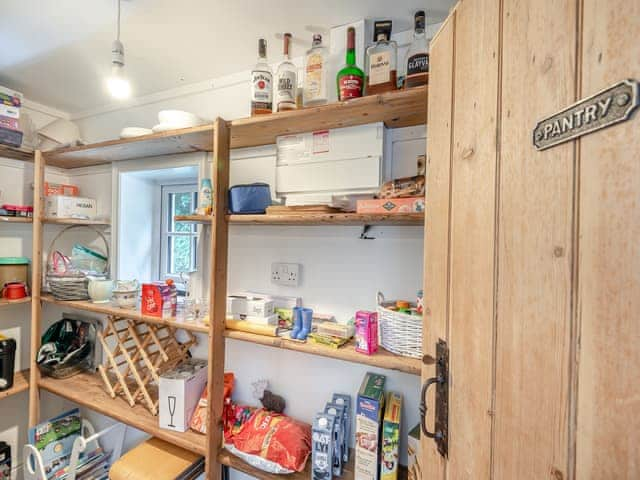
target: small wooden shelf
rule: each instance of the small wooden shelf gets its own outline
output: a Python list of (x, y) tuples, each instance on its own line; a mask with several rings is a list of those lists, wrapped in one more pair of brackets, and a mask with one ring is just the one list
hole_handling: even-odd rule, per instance
[(29, 387), (29, 370), (27, 369), (14, 373), (14, 382), (13, 386), (9, 389), (4, 391), (0, 391), (0, 399), (6, 398), (13, 395), (26, 391)]
[(16, 160), (33, 162), (34, 158), (34, 154), (33, 150), (23, 147), (18, 148), (0, 144), (0, 158), (7, 158)]
[(43, 217), (42, 222), (47, 224), (70, 225), (82, 225), (105, 226), (109, 226), (111, 225), (110, 221), (106, 220), (92, 220), (72, 218)]
[[(231, 135), (230, 148), (238, 148), (274, 144), (277, 136), (382, 122), (389, 128), (405, 127), (426, 124), (427, 118), (427, 86), (407, 89), (314, 107), (234, 120), (228, 123)], [(158, 133), (127, 139), (116, 139), (83, 146), (64, 148), (44, 153), (46, 164), (62, 168), (73, 168), (105, 164), (118, 161), (174, 154), (213, 150), (214, 126), (210, 124)]]
[[(292, 215), (275, 215), (271, 214), (255, 215), (228, 215), (227, 218), (230, 224), (239, 225), (291, 225), (306, 226), (329, 225), (378, 225), (405, 226), (424, 225), (424, 213), (390, 214), (326, 213), (318, 213), (316, 214)], [(175, 221), (207, 224), (211, 223), (212, 217), (201, 215), (175, 216)]]
[(268, 115), (263, 115), (231, 121), (231, 148), (237, 148), (273, 144), (278, 136), (336, 128), (340, 128), (379, 122), (383, 122), (389, 128), (406, 127), (427, 124), (427, 86), (406, 90), (402, 90), (364, 97), (343, 102), (338, 102), (320, 106), (294, 110)]
[(32, 217), (22, 217), (4, 216), (0, 216), (0, 223), (6, 222), (7, 223), (32, 223), (33, 221)]
[(415, 375), (421, 375), (421, 360), (397, 355), (380, 348), (376, 354), (369, 356), (356, 352), (352, 342), (337, 349), (311, 343), (301, 343), (287, 340), (281, 337), (272, 337), (232, 330), (225, 330), (224, 334), (227, 338), (259, 344), (272, 347), (341, 360), (354, 363), (363, 364), (386, 369), (399, 371)]
[(145, 408), (141, 405), (130, 407), (123, 398), (111, 398), (105, 390), (102, 379), (96, 374), (82, 373), (66, 379), (55, 379), (47, 377), (41, 377), (38, 383), (39, 387), (59, 396), (138, 429), (166, 441), (181, 447), (206, 456), (206, 436), (192, 431), (181, 433), (159, 428), (158, 418), (154, 416)]
[[(256, 478), (263, 480), (276, 480), (284, 478), (288, 480), (308, 480), (312, 478), (311, 471), (311, 455), (308, 459), (304, 471), (283, 475), (271, 474), (258, 469), (250, 465), (240, 458), (234, 455), (225, 449), (221, 449), (218, 455), (218, 461), (222, 464)], [(354, 473), (355, 467), (355, 452), (351, 449), (350, 461), (344, 466), (343, 474), (339, 480), (352, 480), (356, 477)], [(406, 467), (400, 466), (398, 473), (398, 480), (406, 480), (408, 477), (408, 472)]]
[(48, 303), (70, 308), (82, 310), (100, 314), (110, 315), (137, 320), (153, 324), (165, 325), (180, 329), (201, 333), (209, 333), (209, 327), (201, 323), (195, 323), (181, 322), (174, 319), (166, 318), (159, 318), (141, 314), (139, 310), (127, 309), (123, 309), (113, 305), (112, 303), (100, 304), (96, 304), (89, 301), (78, 300), (66, 301), (56, 300), (52, 295), (42, 295), (41, 300)]
[(0, 307), (10, 306), (15, 305), (23, 304), (32, 302), (31, 301), (31, 297), (26, 297), (21, 299), (15, 300), (0, 299)]

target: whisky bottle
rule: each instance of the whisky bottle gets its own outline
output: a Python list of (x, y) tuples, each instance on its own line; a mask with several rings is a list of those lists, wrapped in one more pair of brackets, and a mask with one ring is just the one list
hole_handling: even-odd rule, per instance
[(251, 73), (251, 116), (263, 114), (268, 114), (272, 113), (272, 98), (273, 94), (272, 73), (267, 61), (266, 48), (266, 39), (260, 39), (258, 45), (259, 54), (257, 63)]
[(303, 104), (305, 107), (323, 104), (327, 102), (327, 81), (326, 76), (328, 55), (327, 50), (322, 44), (322, 36), (314, 33), (313, 38), (312, 48), (306, 52), (304, 75), (303, 98)]
[(346, 62), (345, 66), (337, 73), (337, 91), (339, 100), (343, 101), (362, 96), (364, 77), (364, 73), (356, 64), (355, 39), (355, 28), (349, 27), (347, 30), (347, 39)]
[(428, 44), (425, 32), (425, 11), (417, 11), (414, 17), (414, 36), (407, 52), (406, 61), (406, 75), (404, 84), (404, 88), (410, 88), (427, 84), (428, 82), (429, 61)]
[(365, 91), (366, 95), (376, 94), (397, 89), (397, 45), (395, 41), (390, 40), (392, 25), (392, 21), (379, 21), (374, 23), (374, 44), (367, 48), (365, 58), (365, 70), (366, 74)]
[(284, 33), (284, 55), (283, 60), (278, 67), (276, 75), (277, 80), (274, 110), (278, 112), (290, 110), (297, 108), (296, 102), (297, 96), (297, 70), (295, 66), (290, 60), (290, 47), (291, 33)]

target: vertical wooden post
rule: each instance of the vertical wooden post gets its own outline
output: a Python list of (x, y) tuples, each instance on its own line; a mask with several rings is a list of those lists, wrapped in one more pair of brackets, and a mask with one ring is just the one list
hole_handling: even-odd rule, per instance
[(33, 177), (34, 189), (32, 236), (32, 254), (31, 265), (32, 269), (31, 290), (32, 299), (31, 306), (30, 358), (30, 370), (29, 411), (29, 426), (34, 426), (39, 421), (39, 392), (38, 387), (39, 373), (36, 362), (36, 356), (40, 346), (41, 324), (41, 305), (40, 301), (42, 276), (42, 223), (44, 200), (43, 194), (45, 162), (41, 151), (37, 150), (34, 156), (34, 173)]
[(212, 181), (214, 192), (213, 218), (211, 224), (211, 240), (210, 301), (209, 316), (210, 320), (209, 341), (208, 388), (207, 453), (207, 479), (216, 480), (220, 479), (220, 465), (217, 459), (218, 452), (222, 445), (222, 417), (224, 382), (225, 344), (224, 334), (226, 313), (228, 247), (227, 198), (229, 175), (229, 152), (230, 138), (228, 125), (223, 119), (217, 118), (215, 122), (213, 146)]

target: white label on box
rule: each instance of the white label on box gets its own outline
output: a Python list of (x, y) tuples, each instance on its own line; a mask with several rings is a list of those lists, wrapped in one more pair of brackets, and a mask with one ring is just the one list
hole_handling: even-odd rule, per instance
[(330, 149), (329, 146), (330, 133), (329, 130), (325, 130), (321, 131), (313, 132), (313, 155), (329, 152)]
[(188, 430), (190, 421), (207, 382), (207, 374), (206, 361), (193, 359), (183, 363), (171, 372), (167, 372), (160, 377), (159, 384), (159, 424), (160, 428), (182, 432)]
[(97, 213), (97, 203), (95, 199), (58, 195), (53, 195), (46, 198), (46, 203), (45, 212), (46, 216), (62, 218), (80, 218), (93, 219)]

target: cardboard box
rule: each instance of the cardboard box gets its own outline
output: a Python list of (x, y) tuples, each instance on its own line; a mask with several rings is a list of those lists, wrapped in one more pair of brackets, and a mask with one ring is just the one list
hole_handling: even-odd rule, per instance
[(400, 435), (400, 428), (402, 405), (402, 395), (392, 392), (388, 392), (386, 397), (385, 408), (385, 412), (382, 431), (382, 442), (380, 462), (381, 468), (381, 480), (397, 480), (398, 474), (399, 451)]
[(380, 214), (415, 213), (424, 212), (425, 208), (425, 197), (408, 197), (406, 198), (382, 199), (376, 199), (358, 200), (356, 209), (358, 214)]
[(19, 130), (19, 123), (18, 119), (2, 115), (0, 115), (0, 125), (1, 127), (13, 130)]
[(189, 359), (174, 369), (162, 374), (159, 381), (159, 427), (184, 433), (189, 427), (190, 421), (207, 382), (207, 364), (206, 360)]
[(367, 373), (363, 380), (358, 393), (356, 407), (355, 467), (354, 474), (355, 480), (378, 480), (378, 463), (380, 455), (380, 437), (385, 396), (384, 391), (386, 380), (384, 375), (372, 373)]
[(177, 293), (174, 288), (162, 282), (142, 284), (141, 309), (141, 314), (162, 318), (170, 318), (176, 316), (177, 298)]
[(421, 433), (419, 423), (409, 432), (408, 439), (408, 480), (422, 480), (422, 470), (420, 462), (421, 458), (420, 451), (420, 437)]
[(227, 296), (227, 313), (233, 315), (238, 315), (252, 317), (270, 317), (274, 315), (275, 311), (275, 305), (274, 301), (268, 299), (240, 296)]
[(49, 217), (68, 218), (81, 218), (92, 219), (96, 217), (97, 213), (97, 203), (95, 199), (62, 195), (53, 195), (45, 198), (45, 215)]
[(44, 196), (51, 196), (56, 195), (76, 197), (79, 195), (79, 190), (77, 186), (73, 185), (55, 183), (45, 182), (44, 185)]
[(17, 120), (20, 118), (20, 107), (16, 107), (11, 105), (6, 105), (0, 101), (0, 116), (9, 118)]
[(376, 312), (358, 311), (355, 316), (355, 350), (360, 353), (371, 355), (377, 352), (378, 348), (378, 321)]

